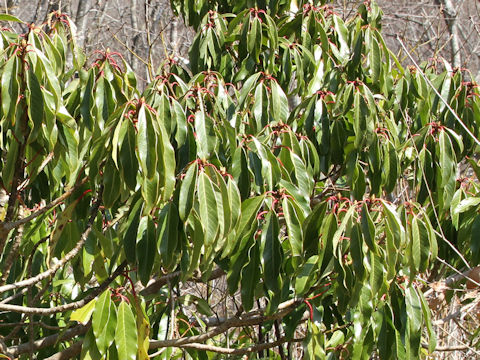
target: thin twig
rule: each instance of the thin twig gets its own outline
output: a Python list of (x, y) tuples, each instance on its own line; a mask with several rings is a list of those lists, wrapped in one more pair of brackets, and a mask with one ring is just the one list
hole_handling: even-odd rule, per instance
[(80, 340), (64, 350), (61, 351), (45, 359), (46, 360), (63, 360), (70, 359), (76, 356), (81, 353), (83, 342), (83, 340)]
[(81, 324), (67, 330), (63, 333), (58, 334), (45, 337), (37, 340), (31, 345), (29, 343), (25, 343), (13, 346), (8, 348), (7, 352), (7, 356), (15, 358), (22, 354), (27, 353), (31, 350), (36, 351), (53, 345), (59, 342), (71, 339), (79, 335), (85, 334), (89, 329), (91, 325), (90, 324), (84, 325)]
[(217, 327), (202, 334), (193, 336), (168, 340), (152, 340), (150, 343), (150, 349), (155, 349), (165, 347), (179, 347), (183, 345), (203, 342), (211, 338), (224, 332), (230, 328), (257, 325), (263, 322), (282, 318), (292, 311), (296, 307), (303, 302), (303, 299), (292, 299), (279, 305), (277, 312), (271, 315), (264, 315), (266, 310), (264, 308), (252, 311), (242, 316), (234, 316), (228, 319)]
[(15, 305), (5, 304), (0, 304), (0, 310), (10, 311), (19, 313), (28, 314), (49, 315), (53, 314), (67, 311), (77, 309), (83, 306), (87, 303), (105, 290), (115, 279), (117, 277), (122, 274), (123, 271), (127, 264), (125, 260), (115, 271), (112, 275), (105, 280), (102, 284), (97, 287), (92, 289), (89, 295), (82, 299), (78, 301), (54, 307), (46, 308), (31, 307)]
[(40, 209), (34, 212), (27, 217), (18, 220), (13, 222), (8, 222), (0, 223), (0, 231), (9, 231), (19, 226), (27, 223), (51, 209), (59, 205), (81, 186), (87, 182), (88, 178), (85, 177), (73, 187), (65, 192), (65, 193), (51, 202)]
[(15, 261), (18, 257), (21, 243), (23, 234), (23, 230), (24, 226), (22, 225), (18, 227), (17, 232), (13, 241), (13, 243), (9, 249), (8, 254), (4, 263), (2, 270), (2, 275), (0, 279), (0, 286), (4, 284), (7, 280), (11, 269)]
[(281, 345), (287, 342), (302, 342), (305, 338), (292, 339), (288, 339), (283, 337), (273, 342), (263, 343), (242, 348), (224, 348), (216, 346), (203, 344), (199, 343), (192, 343), (183, 345), (178, 347), (184, 348), (188, 348), (207, 351), (223, 354), (234, 355), (242, 355), (260, 352), (264, 350), (276, 347)]

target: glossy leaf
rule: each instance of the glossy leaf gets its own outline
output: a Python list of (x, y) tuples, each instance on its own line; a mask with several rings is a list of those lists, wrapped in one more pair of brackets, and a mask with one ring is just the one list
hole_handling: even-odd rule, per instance
[(141, 282), (145, 286), (148, 282), (150, 278), (156, 253), (157, 255), (157, 241), (155, 225), (152, 218), (148, 216), (146, 229), (137, 245), (136, 253), (137, 255), (138, 271)]
[(279, 239), (280, 231), (280, 227), (277, 216), (275, 214), (269, 213), (265, 220), (265, 225), (262, 231), (262, 258), (264, 273), (265, 283), (268, 289), (274, 292), (279, 291), (280, 285), (280, 276), (283, 260), (283, 250)]
[(113, 343), (115, 335), (115, 330), (117, 326), (117, 314), (115, 305), (111, 299), (111, 293), (107, 289), (99, 298), (95, 304), (95, 307), (92, 318), (92, 326), (98, 350), (100, 354), (104, 354), (110, 345)]
[(115, 343), (119, 358), (127, 360), (129, 359), (136, 360), (137, 348), (137, 330), (133, 313), (128, 303), (123, 300), (118, 307), (117, 316), (117, 322), (115, 332)]
[(79, 322), (85, 325), (89, 322), (95, 308), (96, 303), (96, 299), (92, 299), (92, 300), (82, 307), (78, 309), (74, 310), (70, 316), (70, 320)]

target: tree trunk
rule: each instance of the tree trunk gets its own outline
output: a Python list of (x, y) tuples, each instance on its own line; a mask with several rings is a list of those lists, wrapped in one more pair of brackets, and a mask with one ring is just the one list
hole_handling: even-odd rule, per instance
[(442, 14), (447, 25), (450, 36), (451, 58), (450, 60), (454, 68), (458, 68), (461, 67), (462, 61), (460, 50), (459, 33), (457, 18), (457, 11), (452, 0), (434, 0), (439, 6), (440, 4)]
[(79, 0), (75, 20), (77, 27), (78, 33), (77, 31), (78, 45), (84, 48), (87, 43), (87, 26), (88, 14), (88, 10), (89, 0)]
[[(140, 37), (138, 23), (138, 18), (139, 14), (137, 4), (137, 0), (131, 0), (131, 25), (133, 29), (134, 34), (132, 44), (132, 52), (138, 55), (139, 49)], [(138, 65), (139, 61), (135, 55), (131, 54), (130, 59), (131, 67), (137, 74), (139, 70)]]

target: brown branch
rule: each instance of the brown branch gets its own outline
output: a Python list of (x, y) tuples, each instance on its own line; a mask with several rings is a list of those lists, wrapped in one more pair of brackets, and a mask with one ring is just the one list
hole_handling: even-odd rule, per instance
[(10, 273), (11, 268), (18, 256), (21, 242), (23, 234), (23, 226), (20, 226), (17, 231), (14, 241), (8, 252), (8, 255), (5, 261), (2, 271), (2, 275), (0, 279), (0, 285), (4, 285), (7, 280)]
[[(293, 299), (279, 305), (278, 310), (275, 314), (269, 315), (262, 315), (266, 310), (265, 308), (259, 309), (240, 316), (235, 316), (230, 318), (215, 328), (202, 334), (188, 337), (168, 340), (154, 340), (150, 341), (149, 349), (155, 349), (165, 347), (182, 347), (183, 345), (203, 342), (215, 336), (220, 334), (233, 327), (239, 327), (257, 325), (266, 321), (279, 319), (284, 317), (296, 307), (303, 302), (303, 299)], [(261, 313), (260, 316), (256, 314)]]
[[(28, 118), (26, 114), (26, 109), (24, 109), (25, 113), (21, 121), (20, 130), (23, 134), (22, 140), (18, 145), (18, 153), (15, 162), (15, 168), (11, 184), (11, 189), (8, 201), (6, 215), (3, 224), (12, 221), (16, 215), (17, 205), (16, 207), (17, 198), (19, 195), (19, 184), (23, 181), (24, 173), (25, 152), (29, 133), (28, 126)], [(8, 237), (9, 231), (0, 226), (0, 254), (2, 254), (4, 250)], [(24, 71), (21, 71), (20, 77), (24, 77)], [(23, 80), (24, 86), (25, 88), (25, 80)]]
[(202, 344), (198, 343), (192, 343), (180, 346), (182, 348), (188, 348), (207, 351), (214, 352), (222, 354), (235, 355), (242, 355), (259, 352), (265, 350), (279, 346), (287, 342), (302, 342), (305, 338), (292, 339), (288, 339), (283, 337), (273, 342), (261, 343), (256, 345), (252, 345), (247, 347), (234, 349), (232, 348), (224, 348), (211, 345)]
[(147, 65), (149, 63), (144, 59), (136, 52), (125, 43), (120, 40), (115, 33), (110, 32), (113, 38), (118, 42), (129, 52), (137, 59), (141, 61), (144, 65)]
[[(43, 322), (39, 321), (37, 321), (32, 323), (33, 325), (43, 327), (47, 329), (52, 330), (60, 331), (66, 328), (65, 327), (48, 325)], [(0, 328), (10, 327), (17, 326), (27, 326), (31, 324), (28, 322), (23, 322), (5, 323), (1, 323), (0, 321)]]
[[(168, 281), (180, 276), (182, 273), (181, 271), (177, 271), (172, 273), (164, 275), (157, 279), (142, 290), (136, 289), (142, 296), (146, 296), (154, 294), (158, 292), (163, 286), (167, 285)], [(212, 271), (208, 280), (209, 281), (216, 279), (224, 275), (225, 273), (221, 268), (217, 268)], [(192, 281), (198, 281), (195, 277)]]
[[(455, 346), (447, 346), (441, 347), (443, 346), (438, 346), (432, 351), (437, 352), (447, 352), (460, 351), (473, 350), (475, 349), (470, 346), (466, 345), (459, 345)], [(422, 346), (424, 349), (428, 349), (428, 345), (426, 344), (422, 344)]]
[(123, 261), (119, 266), (112, 275), (105, 280), (99, 287), (93, 288), (91, 292), (84, 298), (78, 301), (71, 303), (49, 308), (42, 308), (22, 306), (6, 304), (0, 304), (0, 310), (9, 311), (26, 314), (49, 315), (56, 313), (77, 309), (85, 305), (99, 294), (106, 290), (110, 283), (114, 281), (115, 278), (122, 274), (123, 271), (127, 264), (127, 261)]
[[(275, 320), (274, 324), (275, 334), (277, 338), (278, 342), (280, 340), (282, 336), (281, 335), (280, 326), (278, 320)], [(281, 343), (278, 346), (278, 352), (280, 356), (281, 360), (286, 360), (285, 354)]]
[(15, 294), (12, 295), (0, 301), (0, 304), (3, 304), (8, 303), (23, 295), (27, 290), (27, 288), (25, 288)]
[(84, 325), (81, 324), (67, 330), (63, 333), (49, 336), (39, 339), (33, 342), (33, 344), (25, 343), (9, 347), (7, 351), (7, 355), (15, 358), (22, 354), (27, 353), (31, 351), (37, 351), (44, 348), (51, 346), (61, 341), (69, 340), (79, 335), (85, 334), (89, 329), (91, 325), (90, 324)]
[(88, 178), (85, 177), (72, 187), (63, 194), (40, 209), (34, 212), (27, 217), (18, 220), (13, 222), (6, 222), (0, 223), (0, 231), (9, 231), (19, 226), (27, 223), (39, 216), (45, 213), (49, 210), (57, 206), (70, 196), (80, 187), (87, 182)]
[(70, 359), (76, 356), (81, 353), (82, 346), (83, 344), (83, 340), (80, 340), (68, 348), (49, 357), (44, 360), (63, 360)]
[(91, 215), (86, 228), (76, 245), (69, 253), (67, 253), (63, 259), (46, 271), (28, 279), (27, 279), (11, 284), (0, 286), (0, 294), (7, 291), (24, 287), (31, 286), (39, 282), (44, 279), (54, 275), (58, 270), (77, 255), (82, 248), (90, 233), (98, 211), (101, 201), (103, 189), (103, 185), (98, 192), (97, 199), (94, 204), (91, 211)]

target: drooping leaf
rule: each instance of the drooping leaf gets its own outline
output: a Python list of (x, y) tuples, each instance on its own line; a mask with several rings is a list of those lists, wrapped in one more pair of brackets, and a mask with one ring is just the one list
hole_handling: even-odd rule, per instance
[(280, 228), (277, 216), (273, 213), (269, 213), (265, 220), (265, 225), (262, 231), (262, 250), (263, 248), (262, 257), (263, 267), (264, 271), (265, 283), (268, 289), (274, 292), (279, 291), (280, 283), (280, 273), (283, 261), (283, 250), (279, 238), (280, 232)]
[(151, 274), (155, 257), (157, 253), (157, 241), (155, 225), (151, 216), (148, 216), (147, 223), (147, 227), (137, 245), (136, 253), (137, 255), (137, 263), (139, 276), (141, 281), (145, 287), (150, 279)]
[(115, 343), (118, 353), (119, 359), (132, 360), (136, 360), (137, 348), (137, 329), (133, 313), (129, 305), (126, 301), (122, 301), (118, 307), (117, 314), (117, 322), (115, 332)]
[(95, 307), (92, 318), (92, 326), (98, 350), (100, 354), (104, 354), (110, 345), (113, 343), (115, 335), (115, 330), (117, 326), (117, 314), (115, 305), (111, 299), (111, 293), (107, 289), (99, 298), (95, 304)]
[(248, 312), (253, 306), (255, 292), (258, 282), (260, 278), (260, 258), (259, 243), (255, 241), (253, 245), (250, 249), (248, 255), (248, 262), (242, 270), (241, 289), (242, 304)]

